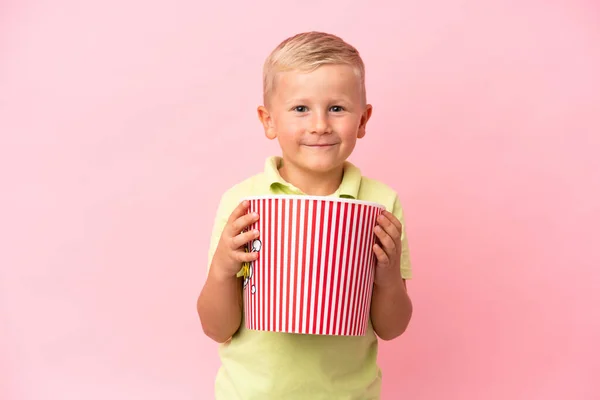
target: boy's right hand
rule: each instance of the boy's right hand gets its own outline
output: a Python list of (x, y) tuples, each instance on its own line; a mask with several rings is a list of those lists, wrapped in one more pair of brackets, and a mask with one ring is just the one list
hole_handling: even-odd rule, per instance
[(241, 269), (242, 263), (255, 261), (258, 257), (258, 252), (246, 252), (244, 248), (246, 244), (259, 237), (259, 231), (255, 230), (245, 231), (247, 227), (256, 222), (259, 218), (258, 214), (254, 213), (248, 214), (249, 201), (242, 201), (231, 214), (223, 231), (213, 257), (210, 270), (216, 278), (222, 280), (234, 278)]

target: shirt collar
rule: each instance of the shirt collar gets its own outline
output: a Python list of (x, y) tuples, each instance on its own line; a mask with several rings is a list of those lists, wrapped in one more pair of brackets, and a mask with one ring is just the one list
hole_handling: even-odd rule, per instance
[[(347, 161), (344, 164), (344, 172), (342, 181), (337, 191), (338, 197), (357, 199), (362, 176), (360, 169), (351, 163)], [(283, 179), (279, 173), (278, 169), (282, 162), (282, 158), (274, 156), (267, 158), (265, 165), (265, 169), (264, 171), (267, 185), (270, 191), (277, 185), (283, 186), (292, 193), (303, 194), (302, 191)]]

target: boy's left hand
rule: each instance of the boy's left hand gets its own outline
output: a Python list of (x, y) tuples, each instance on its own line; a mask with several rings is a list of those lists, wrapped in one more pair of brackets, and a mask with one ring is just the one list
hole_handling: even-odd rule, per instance
[(401, 222), (390, 212), (384, 211), (377, 219), (377, 225), (374, 230), (375, 235), (378, 240), (373, 247), (377, 261), (375, 272), (374, 284), (377, 286), (383, 286), (396, 284), (402, 280), (400, 269), (400, 263), (402, 246), (401, 242), (402, 228)]

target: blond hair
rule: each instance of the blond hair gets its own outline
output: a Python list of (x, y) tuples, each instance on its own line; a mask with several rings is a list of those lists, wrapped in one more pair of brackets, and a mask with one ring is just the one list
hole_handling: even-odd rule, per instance
[(277, 46), (267, 58), (263, 67), (263, 100), (266, 105), (268, 99), (274, 88), (277, 73), (293, 70), (305, 72), (311, 72), (323, 65), (330, 64), (340, 64), (352, 66), (360, 80), (363, 102), (366, 103), (365, 77), (365, 67), (362, 59), (357, 49), (336, 36), (331, 34), (313, 31), (313, 32), (300, 33), (285, 40)]

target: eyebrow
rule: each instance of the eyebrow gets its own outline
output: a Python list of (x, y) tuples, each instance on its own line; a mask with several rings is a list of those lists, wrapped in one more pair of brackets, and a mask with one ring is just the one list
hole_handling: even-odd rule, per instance
[(286, 105), (299, 104), (308, 103), (307, 99), (299, 98), (293, 98), (285, 102)]

